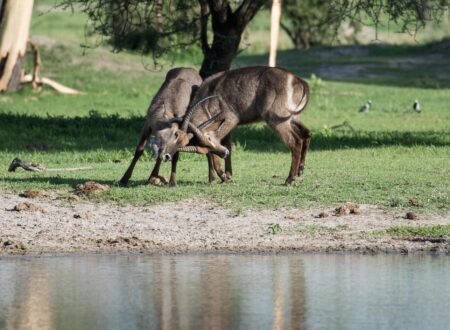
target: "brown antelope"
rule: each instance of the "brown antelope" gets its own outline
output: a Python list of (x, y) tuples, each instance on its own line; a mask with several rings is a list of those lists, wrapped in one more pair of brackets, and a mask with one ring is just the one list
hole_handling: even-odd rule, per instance
[[(222, 72), (207, 78), (196, 92), (176, 139), (165, 140), (164, 155), (172, 155), (179, 151), (202, 153), (213, 153), (226, 158), (229, 154), (229, 148), (223, 146), (219, 143), (238, 125), (264, 120), (280, 136), (282, 140), (290, 149), (292, 156), (290, 171), (284, 184), (289, 184), (294, 181), (296, 177), (303, 174), (306, 156), (312, 135), (310, 131), (299, 119), (299, 115), (305, 108), (309, 99), (309, 87), (305, 81), (285, 69), (259, 66), (243, 68)], [(188, 128), (198, 137), (200, 142), (198, 146), (187, 146), (189, 138)]]
[[(178, 158), (178, 152), (171, 155), (162, 152), (165, 139), (178, 138), (179, 125), (188, 108), (193, 91), (202, 83), (202, 79), (198, 73), (194, 70), (189, 68), (176, 68), (169, 71), (163, 84), (153, 99), (148, 109), (145, 123), (131, 163), (119, 182), (119, 186), (126, 186), (131, 176), (137, 162), (143, 153), (146, 145), (150, 142), (152, 146), (159, 154), (152, 172), (147, 182), (156, 185), (167, 184), (165, 178), (159, 175), (161, 160), (172, 161), (172, 168), (169, 183), (170, 186), (176, 186), (176, 169)], [(214, 178), (214, 169), (220, 177), (225, 177), (221, 168), (220, 159), (208, 154), (209, 174), (209, 178), (211, 182)], [(188, 144), (191, 135), (183, 135), (184, 140), (180, 141), (184, 145)], [(155, 137), (154, 141), (151, 141), (151, 136)]]

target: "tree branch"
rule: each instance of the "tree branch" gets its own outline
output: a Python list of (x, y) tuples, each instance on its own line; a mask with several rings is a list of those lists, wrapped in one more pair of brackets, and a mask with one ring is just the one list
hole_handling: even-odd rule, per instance
[(229, 14), (231, 14), (231, 8), (229, 5), (228, 1), (221, 1), (207, 0), (212, 18), (212, 22), (218, 22), (223, 24), (224, 23), (229, 19)]
[(207, 0), (199, 0), (201, 8), (200, 27), (200, 35), (201, 47), (204, 55), (205, 54), (210, 50), (210, 47), (208, 43), (208, 23), (209, 13)]
[(39, 68), (41, 64), (41, 58), (39, 50), (36, 45), (36, 44), (31, 41), (31, 40), (27, 40), (32, 49), (34, 59), (33, 64), (32, 80), (31, 82), (34, 89), (38, 89), (38, 82), (37, 84)]
[(239, 27), (242, 29), (250, 22), (259, 10), (267, 1), (268, 0), (244, 0), (242, 3), (235, 12), (234, 16)]

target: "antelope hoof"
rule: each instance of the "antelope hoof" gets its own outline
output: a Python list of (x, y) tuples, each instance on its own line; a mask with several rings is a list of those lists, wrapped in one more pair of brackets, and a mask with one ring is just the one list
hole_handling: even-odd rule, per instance
[(298, 177), (299, 176), (300, 177), (304, 175), (304, 168), (302, 165), (299, 169)]
[(169, 183), (169, 187), (176, 187), (177, 183), (176, 180), (170, 180)]
[(220, 178), (221, 178), (222, 183), (226, 183), (230, 181), (231, 181), (231, 175), (230, 175), (226, 173), (225, 173), (223, 174), (222, 174)]
[(285, 182), (284, 185), (287, 186), (291, 185), (295, 180), (295, 178), (288, 177)]
[(167, 182), (165, 178), (161, 176), (153, 176), (148, 179), (148, 184), (150, 184), (156, 186), (162, 186), (167, 184)]
[(118, 182), (118, 186), (123, 188), (127, 187), (128, 180), (122, 180), (124, 179), (121, 180)]

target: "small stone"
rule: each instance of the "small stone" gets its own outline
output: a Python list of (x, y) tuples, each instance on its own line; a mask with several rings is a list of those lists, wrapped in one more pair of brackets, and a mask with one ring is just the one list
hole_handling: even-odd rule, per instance
[(40, 212), (45, 213), (45, 210), (39, 206), (32, 203), (26, 202), (23, 202), (16, 204), (13, 210), (19, 212), (27, 211), (32, 212)]
[(27, 198), (31, 198), (31, 199), (44, 196), (45, 195), (41, 192), (36, 190), (28, 190), (18, 195), (21, 197)]
[(353, 214), (360, 214), (360, 212), (359, 205), (355, 203), (347, 203), (343, 205), (336, 208), (334, 213), (337, 217), (338, 216)]
[(91, 212), (81, 212), (74, 214), (73, 218), (74, 217), (76, 219), (89, 219), (91, 214), (89, 213)]
[(317, 217), (320, 218), (324, 218), (329, 217), (329, 213), (325, 211), (320, 213), (319, 213)]
[(335, 215), (338, 216), (348, 215), (350, 214), (350, 210), (346, 205), (342, 205), (344, 206), (341, 206), (335, 209)]
[(85, 183), (76, 185), (75, 194), (79, 196), (93, 194), (98, 194), (106, 191), (110, 188), (108, 185), (99, 183), (94, 181), (89, 181)]
[(81, 198), (77, 195), (69, 195), (68, 197), (67, 195), (67, 200), (70, 201), (79, 201), (80, 199)]
[(412, 212), (407, 212), (406, 215), (406, 219), (413, 220), (417, 219), (418, 217), (418, 215), (414, 212), (410, 211)]
[(162, 185), (161, 181), (160, 179), (156, 177), (152, 177), (149, 181), (149, 183), (153, 185), (158, 186)]
[(3, 246), (7, 247), (5, 246), (9, 246), (13, 245), (13, 242), (11, 240), (8, 240), (4, 242), (3, 245)]

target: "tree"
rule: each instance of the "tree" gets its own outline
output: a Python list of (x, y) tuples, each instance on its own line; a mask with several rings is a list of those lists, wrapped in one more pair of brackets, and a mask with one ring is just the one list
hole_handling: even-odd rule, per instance
[(62, 0), (61, 4), (66, 7), (73, 7), (77, 3), (89, 18), (91, 32), (102, 34), (117, 52), (123, 49), (130, 49), (144, 53), (151, 53), (155, 60), (168, 51), (178, 48), (196, 44), (200, 45), (204, 57), (200, 71), (203, 78), (215, 73), (229, 69), (232, 61), (237, 54), (242, 35), (245, 28), (267, 0), (174, 0), (170, 1), (154, 0)]
[(269, 62), (269, 66), (273, 67), (276, 66), (276, 56), (278, 40), (279, 31), (281, 14), (281, 6), (282, 0), (273, 0), (272, 3), (271, 11), (270, 34), (270, 39)]
[[(272, 2), (268, 0), (173, 0), (169, 1), (157, 0), (60, 0), (61, 6), (74, 8), (75, 5), (88, 15), (90, 31), (104, 36), (116, 52), (128, 49), (152, 55), (156, 62), (162, 54), (174, 49), (197, 45), (202, 49), (203, 57), (200, 73), (204, 78), (219, 71), (228, 70), (237, 53), (244, 29), (262, 7)], [(420, 27), (423, 21), (419, 14), (424, 2), (427, 3), (427, 16), (431, 19), (438, 17), (438, 13), (443, 11), (447, 0), (332, 0), (328, 1), (298, 0), (286, 0), (286, 2), (295, 1), (299, 4), (310, 3), (312, 7), (319, 3), (326, 7), (330, 19), (342, 21), (349, 18), (356, 21), (365, 21), (360, 17), (367, 16), (377, 26), (383, 14), (389, 19), (404, 23), (405, 28)], [(294, 6), (293, 11), (302, 9)]]
[(33, 6), (33, 0), (4, 0), (1, 2), (0, 15), (0, 91), (10, 91), (17, 90), (20, 86), (23, 73), (23, 61), (26, 51)]
[[(39, 67), (41, 63), (40, 53), (36, 45), (29, 40), (29, 32), (32, 15), (34, 0), (4, 0), (0, 2), (0, 92), (9, 91), (15, 91), (21, 88), (23, 84), (31, 83), (35, 89), (43, 85), (48, 85), (60, 93), (67, 94), (78, 94), (78, 91), (63, 85), (49, 78), (38, 76)], [(28, 44), (30, 44), (34, 58), (33, 74), (24, 75), (24, 63)]]

